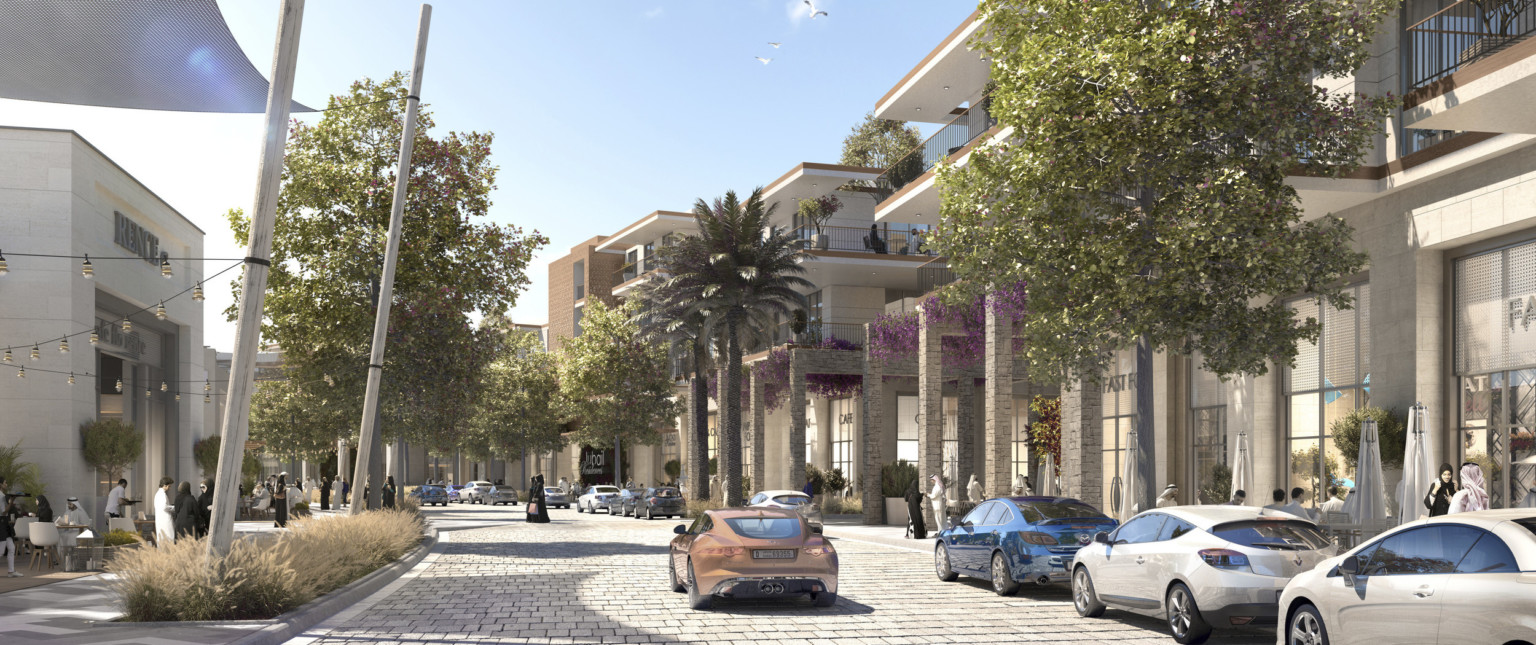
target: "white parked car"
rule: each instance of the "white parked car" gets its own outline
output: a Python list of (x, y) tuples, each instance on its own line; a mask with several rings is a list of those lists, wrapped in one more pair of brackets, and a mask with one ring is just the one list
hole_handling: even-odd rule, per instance
[(495, 486), (489, 481), (472, 481), (465, 484), (464, 488), (459, 491), (460, 499), (465, 502), (485, 504), (486, 497)]
[(1336, 553), (1336, 547), (1312, 522), (1284, 513), (1243, 506), (1178, 506), (1143, 512), (1110, 533), (1096, 533), (1093, 542), (1080, 549), (1075, 556), (1072, 580), (1074, 604), (1080, 616), (1098, 617), (1109, 607), (1165, 619), (1175, 640), (1180, 643), (1204, 643), (1213, 628), (1276, 623), (1280, 594), (1292, 577), (1308, 571)]
[(1420, 520), (1393, 529), (1293, 579), (1282, 594), (1283, 622), (1276, 641), (1281, 644), (1331, 645), (1390, 642), (1396, 645), (1448, 643), (1536, 643), (1536, 509), (1522, 508), (1459, 513)]
[(798, 510), (811, 527), (818, 529), (824, 524), (821, 511), (812, 498), (800, 491), (786, 490), (769, 490), (759, 492), (749, 499), (746, 506), (753, 507), (759, 507), (793, 509)]
[(619, 487), (606, 485), (590, 486), (577, 500), (577, 513), (583, 512), (594, 513), (599, 509), (608, 510), (610, 503), (618, 501), (620, 492)]

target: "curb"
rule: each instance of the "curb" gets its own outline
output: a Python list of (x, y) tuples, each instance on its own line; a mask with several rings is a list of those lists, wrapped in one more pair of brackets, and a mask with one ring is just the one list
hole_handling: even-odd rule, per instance
[(396, 561), (342, 587), (319, 597), (298, 608), (272, 619), (248, 621), (193, 621), (128, 623), (112, 621), (93, 622), (91, 626), (117, 629), (144, 630), (195, 627), (247, 628), (253, 631), (231, 641), (227, 645), (275, 645), (285, 642), (375, 593), (414, 567), (438, 545), (438, 529), (429, 526), (420, 545)]

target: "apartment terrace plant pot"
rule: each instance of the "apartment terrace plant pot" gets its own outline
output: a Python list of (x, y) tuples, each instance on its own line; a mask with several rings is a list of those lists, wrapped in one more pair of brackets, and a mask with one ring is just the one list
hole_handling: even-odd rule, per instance
[(905, 499), (900, 497), (884, 497), (885, 519), (885, 524), (891, 526), (906, 526), (909, 522), (910, 518), (907, 504)]
[(828, 250), (830, 241), (830, 236), (818, 233), (811, 236), (811, 246), (817, 250)]

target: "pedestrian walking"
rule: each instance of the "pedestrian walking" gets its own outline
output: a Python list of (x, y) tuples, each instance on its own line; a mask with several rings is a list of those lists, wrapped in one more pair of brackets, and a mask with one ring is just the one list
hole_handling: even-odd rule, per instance
[(544, 475), (537, 475), (530, 479), (529, 501), (526, 507), (526, 523), (548, 523), (550, 519), (547, 511), (544, 489)]
[(341, 491), (341, 495), (338, 501), (338, 508), (342, 508), (347, 507), (350, 503), (350, 483), (344, 479), (340, 479)]
[(176, 538), (188, 538), (195, 539), (199, 520), (197, 500), (193, 494), (190, 482), (184, 481), (178, 485), (174, 506), (174, 527)]
[(907, 502), (909, 515), (909, 537), (920, 540), (927, 539), (926, 523), (924, 519), (923, 498), (920, 480), (915, 478), (911, 482), (905, 494), (905, 498)]
[(211, 520), (214, 486), (213, 480), (205, 478), (201, 484), (197, 505), (198, 525), (197, 536), (200, 538), (208, 534)]
[(330, 500), (332, 488), (332, 483), (329, 478), (323, 476), (321, 480), (320, 493), (320, 506), (321, 510), (326, 511), (330, 510)]
[[(14, 498), (7, 497), (0, 518), (0, 552), (3, 552), (6, 558), (8, 572), (6, 577), (22, 577), (15, 569), (16, 543), (15, 523), (23, 515)], [(0, 476), (0, 491), (4, 490), (4, 478)]]
[(174, 544), (175, 539), (174, 516), (174, 507), (171, 501), (171, 490), (175, 483), (171, 477), (162, 477), (154, 498), (155, 528), (156, 544), (162, 548)]
[(1176, 498), (1178, 490), (1177, 485), (1170, 483), (1165, 488), (1156, 501), (1155, 507), (1160, 508), (1180, 505)]
[(272, 505), (275, 511), (275, 519), (274, 526), (280, 528), (286, 528), (289, 513), (288, 498), (288, 494), (286, 482), (286, 473), (282, 473), (276, 480), (275, 489), (272, 494)]
[(395, 508), (395, 502), (396, 487), (392, 476), (387, 476), (383, 488), (381, 489), (382, 499), (382, 504), (383, 508)]

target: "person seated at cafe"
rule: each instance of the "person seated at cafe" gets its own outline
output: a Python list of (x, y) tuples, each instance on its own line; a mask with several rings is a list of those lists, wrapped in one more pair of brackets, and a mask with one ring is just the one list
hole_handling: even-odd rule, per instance
[[(91, 527), (91, 518), (85, 510), (79, 503), (77, 497), (71, 496), (67, 498), (65, 513), (60, 514), (54, 522), (60, 526), (70, 525)], [(73, 547), (77, 545), (76, 539), (81, 529), (67, 529), (60, 532), (61, 542), (64, 547)]]
[(878, 225), (872, 224), (870, 228), (870, 233), (865, 240), (867, 248), (878, 254), (887, 254), (887, 243), (880, 237)]
[(1273, 503), (1263, 507), (1264, 509), (1280, 511), (1284, 512), (1287, 505), (1287, 495), (1285, 490), (1276, 488), (1272, 492)]

